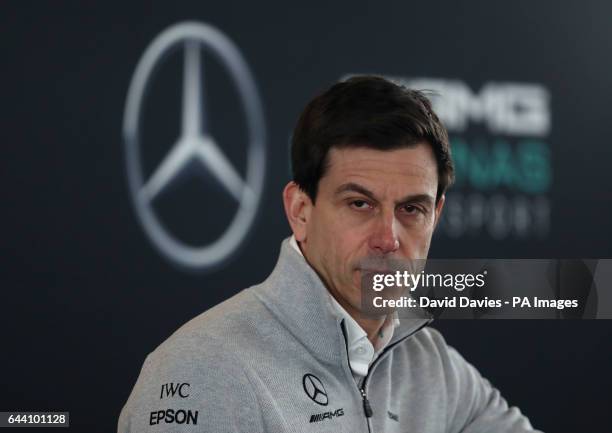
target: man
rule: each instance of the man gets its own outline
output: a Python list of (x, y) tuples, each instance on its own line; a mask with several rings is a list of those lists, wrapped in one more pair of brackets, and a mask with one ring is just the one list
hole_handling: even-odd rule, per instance
[(426, 327), (428, 320), (399, 319), (395, 313), (375, 318), (360, 311), (361, 277), (369, 260), (426, 258), (434, 229), (443, 210), (445, 191), (454, 178), (447, 134), (423, 93), (409, 90), (377, 77), (364, 76), (338, 83), (309, 103), (297, 123), (292, 142), (293, 181), (284, 188), (283, 201), (293, 236), (283, 242), (276, 267), (265, 282), (244, 291), (190, 321), (147, 357), (138, 380), (119, 418), (119, 432), (401, 432), (533, 432), (528, 420), (515, 408), (509, 408), (501, 395), (434, 330)]

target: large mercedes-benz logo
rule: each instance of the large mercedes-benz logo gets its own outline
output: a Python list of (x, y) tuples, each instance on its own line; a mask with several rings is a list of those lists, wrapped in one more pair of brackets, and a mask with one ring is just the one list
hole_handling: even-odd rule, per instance
[(317, 377), (312, 374), (305, 374), (303, 377), (303, 384), (304, 390), (308, 397), (315, 402), (320, 405), (326, 406), (328, 403), (328, 398), (327, 393), (321, 381)]
[[(167, 258), (175, 263), (192, 269), (205, 270), (219, 265), (237, 250), (253, 224), (261, 200), (265, 168), (265, 130), (262, 105), (253, 78), (245, 61), (236, 47), (224, 34), (209, 25), (193, 22), (185, 22), (173, 26), (162, 32), (149, 46), (138, 63), (130, 85), (125, 109), (123, 130), (129, 187), (133, 203), (139, 219), (155, 247)], [(226, 230), (212, 244), (196, 247), (180, 242), (169, 234), (156, 216), (151, 206), (152, 201), (194, 161), (198, 161), (202, 170), (207, 170), (239, 204), (239, 208)], [(178, 139), (148, 180), (144, 181), (140, 159), (140, 119), (148, 85), (154, 71), (168, 53), (180, 43), (184, 47), (184, 67), (182, 89), (182, 126)], [(246, 180), (242, 178), (207, 130), (205, 121), (206, 115), (202, 98), (202, 71), (201, 53), (203, 49), (219, 59), (231, 77), (241, 99), (246, 118), (249, 142)]]

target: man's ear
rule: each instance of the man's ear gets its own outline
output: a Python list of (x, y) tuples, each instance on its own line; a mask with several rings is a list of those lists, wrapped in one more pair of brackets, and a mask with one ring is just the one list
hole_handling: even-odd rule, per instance
[(440, 220), (442, 211), (445, 201), (445, 194), (442, 194), (437, 203), (436, 202), (435, 212), (435, 216), (434, 229), (436, 228)]
[(295, 182), (291, 181), (285, 187), (283, 191), (283, 200), (285, 212), (290, 226), (297, 241), (302, 242), (306, 241), (307, 228), (307, 224), (309, 220), (312, 207), (312, 202), (310, 198)]

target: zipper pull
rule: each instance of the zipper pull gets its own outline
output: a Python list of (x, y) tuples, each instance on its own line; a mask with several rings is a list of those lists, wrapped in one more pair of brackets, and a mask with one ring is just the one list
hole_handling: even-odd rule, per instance
[(363, 388), (361, 389), (360, 389), (363, 401), (363, 404), (365, 415), (368, 418), (372, 417), (373, 413), (370, 403)]

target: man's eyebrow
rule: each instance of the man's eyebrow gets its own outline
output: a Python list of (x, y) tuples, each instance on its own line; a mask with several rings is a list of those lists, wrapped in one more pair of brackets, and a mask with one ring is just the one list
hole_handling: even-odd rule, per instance
[[(335, 191), (335, 195), (341, 194), (345, 192), (356, 192), (361, 194), (369, 198), (374, 201), (378, 201), (374, 193), (369, 190), (363, 186), (356, 183), (351, 182), (340, 185)], [(401, 205), (409, 203), (422, 203), (428, 205), (432, 205), (435, 201), (434, 197), (428, 194), (412, 194), (404, 197), (396, 202), (396, 205)]]
[(432, 205), (435, 201), (434, 197), (428, 194), (416, 194), (412, 195), (409, 195), (398, 201), (396, 204), (401, 205), (409, 203), (422, 203), (428, 205)]
[(366, 196), (372, 200), (377, 201), (377, 200), (373, 192), (372, 192), (363, 186), (353, 182), (349, 182), (341, 185), (335, 190), (335, 196), (345, 192), (356, 192)]

